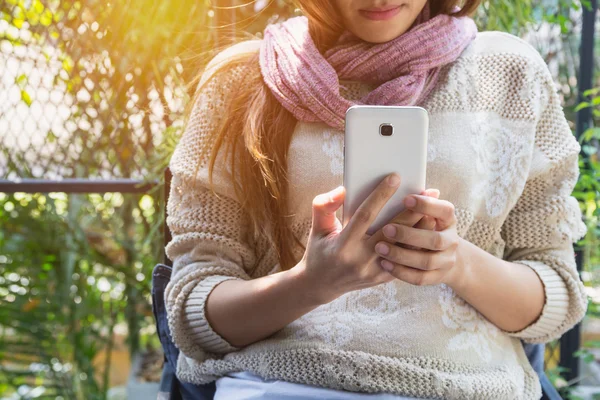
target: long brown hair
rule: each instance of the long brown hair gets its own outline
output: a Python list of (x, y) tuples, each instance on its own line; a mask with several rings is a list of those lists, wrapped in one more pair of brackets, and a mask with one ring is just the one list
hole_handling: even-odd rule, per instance
[[(226, 155), (236, 154), (230, 158), (235, 193), (250, 220), (250, 234), (256, 238), (264, 236), (275, 250), (282, 270), (288, 270), (297, 263), (294, 253), (295, 246), (305, 247), (293, 233), (288, 212), (288, 198), (287, 153), (297, 121), (274, 97), (262, 79), (258, 62), (258, 51), (230, 60), (220, 65), (215, 75), (241, 65), (246, 65), (244, 81), (234, 93), (230, 93), (226, 102), (229, 106), (214, 134), (214, 142), (209, 161), (209, 180), (212, 187), (212, 176), (217, 154), (222, 145), (227, 144)], [(309, 20), (309, 32), (316, 46), (322, 53), (334, 43), (344, 29), (341, 19), (331, 0), (294, 0), (295, 4)], [(453, 9), (461, 0), (430, 0), (431, 17), (440, 14), (445, 14), (458, 16), (471, 15), (479, 5), (480, 0), (466, 0), (459, 12), (452, 14)], [(194, 104), (202, 88), (197, 88), (196, 93), (190, 104)], [(237, 149), (243, 139), (241, 151)]]

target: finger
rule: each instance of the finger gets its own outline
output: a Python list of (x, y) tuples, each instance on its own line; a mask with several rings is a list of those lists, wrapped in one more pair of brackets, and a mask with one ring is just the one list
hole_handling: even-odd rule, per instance
[(341, 240), (345, 241), (363, 238), (369, 228), (383, 207), (396, 191), (400, 184), (400, 176), (396, 173), (392, 173), (382, 180), (357, 209), (350, 219), (348, 223), (340, 234)]
[[(428, 215), (423, 215), (421, 219), (417, 223), (413, 225), (416, 228), (430, 230), (434, 230), (436, 222), (435, 219)], [(420, 194), (438, 199), (439, 200), (440, 190), (431, 188), (433, 189), (427, 189)]]
[(345, 196), (345, 188), (342, 186), (339, 187), (329, 192), (318, 195), (313, 199), (312, 206), (312, 234), (323, 236), (325, 236), (341, 228), (339, 221), (336, 216), (336, 211), (342, 206)]
[(418, 223), (414, 225), (415, 228), (427, 230), (434, 230), (436, 226), (436, 219), (428, 215), (424, 215)]
[[(437, 219), (438, 229), (442, 230), (452, 225), (456, 222), (454, 205), (450, 201), (437, 199), (428, 196), (416, 195), (409, 195), (404, 200), (405, 207), (416, 212), (431, 216)], [(409, 199), (415, 199), (414, 204), (411, 204)]]
[[(414, 225), (414, 228), (427, 230), (434, 231), (436, 226), (436, 219), (427, 215), (424, 215), (418, 223)], [(387, 238), (383, 234), (383, 240), (389, 240), (392, 244), (409, 249), (413, 249), (417, 250), (421, 248), (396, 242), (392, 239)]]
[(419, 222), (423, 216), (423, 214), (417, 213), (411, 210), (405, 209), (395, 216), (389, 223), (393, 223), (402, 224), (408, 226), (413, 226)]
[[(405, 209), (395, 218), (388, 223), (393, 223), (402, 224), (408, 226), (413, 226), (420, 229), (435, 230), (435, 219), (431, 217)], [(382, 234), (381, 229), (369, 239), (371, 245), (373, 245), (381, 240), (389, 240), (390, 243), (403, 246), (407, 248), (418, 249), (417, 247), (407, 245), (399, 244), (394, 241), (387, 238)], [(427, 189), (420, 192), (423, 195), (438, 198), (440, 193), (438, 189)]]
[(415, 250), (392, 245), (386, 242), (382, 241), (375, 246), (375, 250), (379, 255), (379, 256), (392, 262), (393, 263), (423, 270), (428, 270), (443, 269), (448, 267), (451, 260), (447, 252), (439, 251), (431, 251), (419, 249)]
[[(430, 230), (435, 230), (436, 223), (435, 219), (427, 215), (415, 214), (421, 216), (420, 220), (416, 224), (412, 224), (415, 228)], [(439, 198), (440, 191), (437, 189), (428, 189), (421, 192), (422, 195), (431, 196), (429, 197)], [(420, 249), (416, 247), (408, 245), (401, 245), (404, 247), (410, 249)], [(411, 212), (413, 211), (405, 209), (405, 212)], [(404, 224), (404, 225), (411, 226), (411, 224)]]
[(384, 235), (388, 238), (407, 245), (415, 246), (419, 248), (440, 251), (446, 249), (455, 244), (455, 235), (450, 231), (433, 231), (420, 229), (397, 224), (387, 224), (382, 229)]
[[(414, 226), (423, 218), (423, 214), (408, 209), (404, 209), (404, 210), (391, 220), (390, 223), (394, 223), (403, 224), (409, 226)], [(426, 189), (421, 191), (421, 195), (438, 198), (440, 193), (438, 189)]]
[(413, 285), (422, 286), (433, 284), (437, 282), (437, 277), (440, 271), (425, 271), (421, 270), (398, 264), (391, 263), (389, 260), (382, 259), (380, 262), (385, 270), (396, 278)]

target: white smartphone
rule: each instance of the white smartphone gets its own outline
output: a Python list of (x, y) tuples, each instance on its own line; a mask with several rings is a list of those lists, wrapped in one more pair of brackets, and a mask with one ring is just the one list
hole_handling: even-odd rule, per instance
[(346, 195), (343, 207), (343, 218), (342, 225), (345, 227), (354, 213), (386, 175), (396, 171), (401, 177), (400, 186), (378, 215), (367, 232), (370, 236), (381, 228), (404, 209), (403, 200), (408, 194), (420, 194), (426, 187), (427, 143), (429, 123), (428, 113), (424, 108), (413, 106), (394, 106), (356, 105), (348, 109), (345, 116), (344, 162), (344, 175), (343, 180), (346, 191)]

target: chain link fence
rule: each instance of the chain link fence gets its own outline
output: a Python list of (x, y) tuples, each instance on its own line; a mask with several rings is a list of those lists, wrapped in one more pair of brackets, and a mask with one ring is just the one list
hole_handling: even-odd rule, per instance
[[(108, 8), (100, 7), (100, 2), (85, 4), (78, 2), (30, 2), (4, 1), (3, 15), (12, 15), (11, 21), (2, 21), (3, 38), (0, 56), (3, 72), (0, 84), (0, 133), (2, 152), (0, 162), (0, 175), (8, 179), (33, 178), (57, 180), (67, 178), (142, 178), (148, 175), (147, 161), (161, 142), (174, 114), (181, 110), (182, 96), (177, 64), (164, 53), (160, 42), (171, 43), (158, 33), (151, 37), (150, 21), (132, 17), (143, 10), (131, 6), (131, 2), (116, 2)], [(140, 45), (142, 40), (155, 51), (140, 52), (130, 51)], [(114, 21), (124, 22), (115, 26)]]
[[(4, 0), (0, 6), (0, 34), (2, 39), (0, 46), (0, 149), (0, 176), (6, 179), (29, 178), (58, 180), (67, 178), (110, 179), (120, 178), (145, 179), (151, 174), (156, 155), (164, 155), (165, 135), (177, 128), (184, 105), (188, 97), (184, 86), (197, 72), (204, 59), (198, 58), (216, 43), (215, 31), (208, 28), (240, 22), (251, 28), (265, 22), (263, 18), (248, 25), (247, 21), (255, 15), (255, 7), (243, 7), (237, 10), (213, 8), (209, 1), (185, 0), (156, 2), (140, 1), (82, 1)], [(288, 11), (285, 5), (274, 3), (266, 15)]]

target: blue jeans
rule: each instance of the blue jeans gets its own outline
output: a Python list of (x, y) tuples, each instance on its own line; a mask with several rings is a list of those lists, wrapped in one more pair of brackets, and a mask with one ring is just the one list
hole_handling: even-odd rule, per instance
[(523, 343), (524, 350), (533, 368), (539, 376), (543, 394), (542, 399), (545, 400), (562, 400), (560, 395), (548, 378), (544, 371), (544, 360), (545, 346), (542, 344), (529, 344)]
[[(159, 396), (159, 400), (212, 400), (216, 390), (215, 381), (205, 385), (197, 385), (180, 381), (176, 378), (175, 374), (179, 350), (174, 344), (169, 330), (164, 299), (164, 291), (170, 279), (172, 268), (159, 264), (154, 268), (152, 280), (152, 290), (153, 310), (157, 326), (157, 330), (165, 355), (165, 361)], [(533, 368), (539, 376), (543, 393), (542, 400), (563, 400), (549, 380), (544, 371), (544, 352), (545, 346), (541, 344), (524, 344), (524, 350)]]
[(216, 385), (214, 381), (205, 385), (197, 385), (180, 381), (177, 379), (175, 374), (179, 350), (174, 344), (169, 330), (166, 310), (164, 298), (164, 291), (170, 279), (172, 268), (159, 264), (153, 269), (152, 286), (152, 305), (157, 327), (157, 331), (165, 356), (163, 371), (160, 385), (159, 400), (212, 400), (216, 389)]

